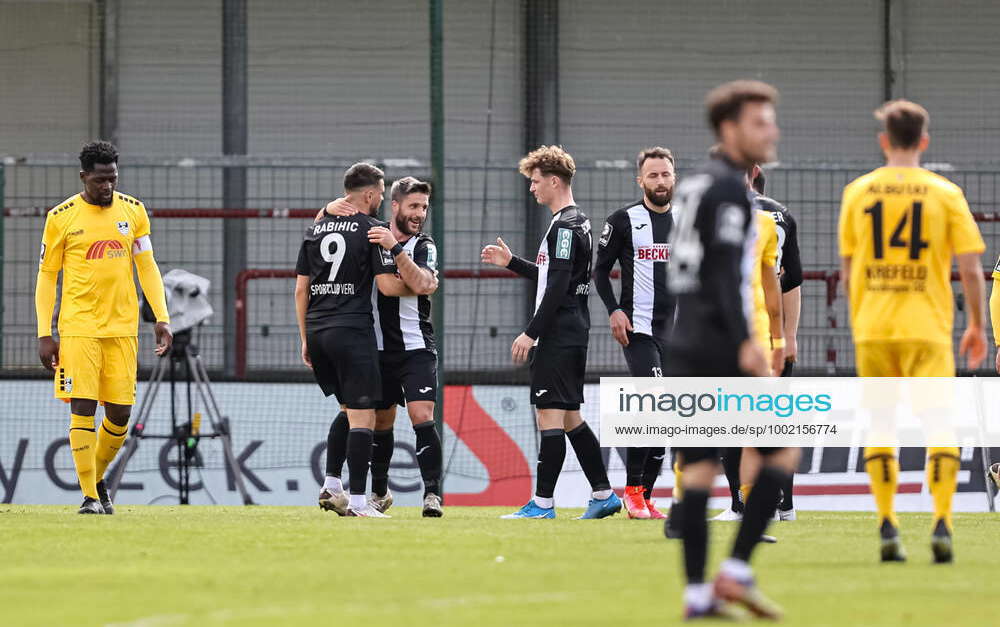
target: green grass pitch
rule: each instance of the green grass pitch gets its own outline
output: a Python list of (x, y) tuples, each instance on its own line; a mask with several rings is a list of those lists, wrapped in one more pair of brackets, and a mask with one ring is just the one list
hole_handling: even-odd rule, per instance
[[(349, 519), (305, 507), (119, 507), (115, 517), (77, 516), (71, 507), (1, 505), (0, 510), (0, 622), (4, 625), (132, 625), (136, 626), (350, 624), (377, 625), (657, 625), (680, 623), (681, 569), (680, 543), (663, 539), (660, 521), (630, 521), (621, 516), (597, 521), (574, 521), (580, 510), (561, 509), (557, 520), (497, 520), (511, 508), (447, 508), (444, 519), (421, 519), (416, 508), (393, 508), (391, 520)], [(787, 608), (787, 625), (995, 625), (1000, 601), (995, 591), (1000, 553), (1000, 515), (966, 514), (956, 516), (956, 564), (930, 565), (929, 514), (902, 514), (903, 538), (911, 560), (905, 564), (877, 564), (877, 538), (873, 513), (800, 512), (800, 520), (771, 525), (779, 544), (759, 546), (754, 563), (763, 589)], [(712, 568), (726, 553), (736, 528), (735, 523), (711, 523)]]

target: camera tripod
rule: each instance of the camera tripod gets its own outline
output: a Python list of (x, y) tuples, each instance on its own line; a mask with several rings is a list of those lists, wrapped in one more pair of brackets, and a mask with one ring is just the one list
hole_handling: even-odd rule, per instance
[[(139, 407), (119, 462), (115, 465), (108, 484), (110, 495), (114, 497), (126, 468), (144, 439), (175, 440), (178, 454), (178, 496), (180, 504), (189, 505), (191, 467), (197, 462), (197, 444), (201, 438), (218, 438), (222, 443), (225, 464), (245, 505), (252, 505), (253, 501), (246, 488), (232, 449), (229, 420), (221, 414), (196, 345), (191, 342), (191, 329), (176, 333), (169, 353), (160, 357), (149, 379), (149, 385)], [(164, 378), (169, 382), (171, 428), (169, 434), (157, 434), (146, 432), (154, 403)], [(200, 414), (193, 411), (192, 386), (196, 389), (204, 407), (212, 431), (201, 431)], [(185, 383), (187, 421), (178, 422), (179, 410), (176, 393), (179, 382)], [(184, 379), (178, 379), (178, 367), (182, 363)]]

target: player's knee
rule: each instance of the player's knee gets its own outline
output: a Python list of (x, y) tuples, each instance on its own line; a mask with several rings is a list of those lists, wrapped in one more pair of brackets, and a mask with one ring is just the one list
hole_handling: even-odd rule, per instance
[(76, 415), (85, 416), (95, 416), (97, 405), (97, 400), (85, 399), (71, 399), (71, 412)]
[(131, 406), (125, 405), (118, 405), (107, 403), (105, 405), (105, 414), (109, 421), (118, 426), (126, 426), (129, 422), (131, 410)]
[(375, 430), (382, 431), (392, 429), (395, 423), (396, 413), (395, 406), (391, 407), (393, 408), (377, 410), (375, 416)]

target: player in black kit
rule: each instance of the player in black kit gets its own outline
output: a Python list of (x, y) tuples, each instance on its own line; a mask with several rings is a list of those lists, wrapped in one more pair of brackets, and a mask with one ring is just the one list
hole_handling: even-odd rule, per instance
[(536, 407), (541, 439), (537, 469), (535, 497), (518, 511), (503, 518), (555, 518), (553, 494), (566, 454), (565, 436), (569, 438), (592, 489), (592, 497), (583, 518), (602, 518), (621, 511), (621, 502), (611, 489), (597, 438), (580, 414), (583, 392), (590, 321), (588, 302), (592, 257), (592, 237), (589, 219), (575, 206), (571, 185), (576, 166), (571, 156), (558, 146), (541, 146), (519, 162), (519, 171), (531, 181), (530, 189), (539, 204), (546, 206), (552, 213), (552, 220), (540, 246), (534, 263), (514, 256), (501, 238), (483, 249), (481, 256), (483, 262), (505, 267), (526, 278), (536, 281), (535, 313), (525, 331), (514, 340), (511, 352), (515, 364), (530, 360), (531, 377), (530, 402)]
[[(662, 377), (666, 343), (673, 323), (674, 300), (667, 288), (667, 268), (670, 254), (668, 242), (673, 223), (670, 207), (675, 177), (673, 155), (667, 148), (655, 147), (642, 150), (637, 157), (637, 182), (643, 194), (642, 199), (614, 212), (608, 217), (600, 238), (593, 281), (609, 315), (612, 335), (622, 346), (631, 377)], [(626, 487), (623, 502), (630, 519), (667, 518), (655, 506), (651, 498), (654, 484), (660, 472), (665, 454), (665, 448), (629, 447), (626, 454)], [(621, 298), (616, 298), (609, 275), (616, 262), (621, 266)]]
[[(379, 292), (374, 312), (382, 382), (382, 400), (377, 406), (373, 440), (371, 504), (383, 514), (393, 503), (388, 476), (394, 445), (394, 427), (397, 405), (406, 406), (416, 437), (416, 455), (424, 485), (423, 517), (441, 517), (443, 513), (440, 484), (443, 462), (442, 444), (433, 419), (438, 386), (435, 340), (431, 319), (431, 296), (437, 289), (437, 248), (432, 238), (421, 231), (428, 213), (431, 185), (412, 177), (404, 177), (394, 182), (390, 193), (392, 214), (388, 230), (380, 230), (379, 244), (393, 252), (398, 243), (400, 254), (394, 253), (393, 266), (408, 289), (405, 294), (394, 297)], [(340, 474), (346, 454), (347, 426), (345, 417), (337, 416), (328, 439), (327, 475)], [(351, 215), (358, 211), (345, 197), (330, 203), (324, 211), (334, 215)]]
[[(668, 285), (677, 296), (675, 327), (669, 343), (670, 359), (665, 365), (666, 376), (766, 376), (770, 368), (761, 348), (751, 339), (749, 276), (755, 221), (751, 201), (745, 186), (745, 171), (750, 165), (774, 160), (778, 131), (775, 119), (776, 89), (758, 81), (735, 81), (712, 90), (706, 100), (708, 119), (721, 145), (721, 154), (679, 184), (674, 200), (675, 225), (671, 240), (672, 260), (668, 270)], [(724, 562), (713, 585), (704, 582), (708, 540), (706, 514), (709, 492), (719, 466), (717, 448), (681, 448), (684, 498), (679, 509), (687, 584), (684, 595), (687, 619), (721, 616), (733, 618), (736, 610), (728, 601), (741, 603), (757, 616), (778, 619), (782, 611), (758, 591), (748, 561), (775, 511), (780, 487), (797, 463), (798, 448), (759, 449), (765, 460), (754, 484), (730, 557)]]
[(304, 363), (312, 368), (318, 384), (327, 396), (334, 395), (345, 409), (350, 429), (347, 444), (347, 461), (350, 472), (350, 498), (346, 499), (341, 485), (335, 498), (343, 505), (343, 515), (365, 517), (386, 517), (368, 504), (365, 492), (369, 465), (371, 461), (375, 408), (382, 395), (377, 348), (372, 311), (373, 283), (383, 292), (399, 293), (401, 282), (393, 274), (395, 267), (379, 245), (369, 242), (371, 230), (378, 236), (385, 225), (368, 214), (381, 205), (384, 189), (384, 175), (377, 167), (358, 162), (344, 174), (344, 189), (353, 204), (365, 208), (368, 212), (350, 216), (327, 216), (307, 228), (298, 256), (295, 301)]

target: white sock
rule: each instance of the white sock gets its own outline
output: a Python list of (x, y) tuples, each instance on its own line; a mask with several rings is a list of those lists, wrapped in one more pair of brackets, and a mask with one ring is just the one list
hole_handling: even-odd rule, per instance
[(604, 500), (610, 497), (612, 493), (612, 489), (606, 489), (608, 490), (592, 491), (592, 497), (596, 500)]
[(731, 577), (744, 581), (752, 579), (753, 573), (749, 564), (745, 561), (734, 558), (727, 558), (720, 567), (720, 571)]
[(698, 610), (702, 610), (706, 609), (711, 605), (712, 599), (712, 585), (708, 583), (700, 583), (696, 584), (686, 584), (684, 592), (684, 598), (685, 604)]
[(337, 477), (326, 476), (324, 481), (323, 488), (334, 494), (340, 493), (344, 491), (341, 479)]
[(349, 501), (349, 507), (356, 511), (363, 509), (367, 506), (367, 498), (366, 494), (362, 494), (358, 495), (354, 494), (350, 494)]
[(542, 497), (535, 495), (533, 499), (536, 505), (543, 508), (550, 509), (554, 508), (554, 497)]

